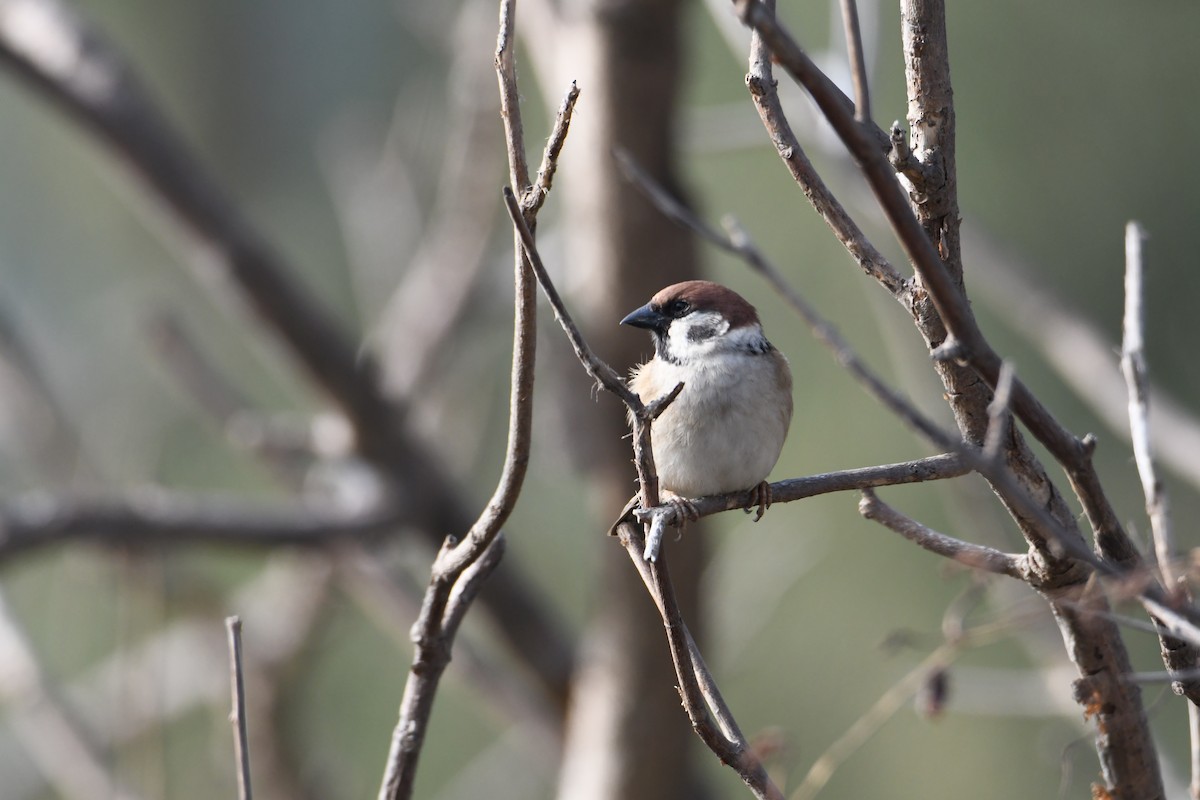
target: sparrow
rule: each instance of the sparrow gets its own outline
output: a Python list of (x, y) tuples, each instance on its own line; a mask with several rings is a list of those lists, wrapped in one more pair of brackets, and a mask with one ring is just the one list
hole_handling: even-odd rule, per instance
[[(686, 498), (750, 490), (746, 511), (757, 504), (759, 519), (770, 503), (769, 485), (765, 479), (779, 458), (793, 414), (792, 378), (787, 359), (766, 339), (755, 307), (731, 289), (711, 281), (693, 280), (668, 286), (620, 322), (651, 331), (656, 355), (633, 370), (628, 384), (647, 404), (684, 383), (680, 393), (651, 426), (651, 444), (660, 484), (684, 513), (694, 517)], [(618, 523), (628, 518), (636, 503), (636, 497), (627, 507)]]

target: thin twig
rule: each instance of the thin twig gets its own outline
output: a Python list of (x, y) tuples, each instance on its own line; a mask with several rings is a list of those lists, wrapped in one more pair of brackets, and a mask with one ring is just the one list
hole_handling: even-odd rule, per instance
[[(961, 262), (957, 257), (957, 224), (943, 227), (943, 220), (958, 218), (952, 192), (941, 193), (939, 210), (948, 213), (926, 219), (928, 227), (916, 218), (889, 162), (873, 145), (870, 127), (859, 123), (848, 113), (843, 95), (775, 21), (775, 17), (756, 0), (736, 0), (740, 17), (761, 34), (776, 58), (810, 94), (859, 165), (906, 252), (947, 333), (933, 356), (969, 365), (991, 388), (997, 385), (1001, 360), (982, 334), (961, 288)], [(1044, 515), (1029, 516), (1028, 494), (1009, 492), (1015, 473), (1004, 473), (1006, 487), (985, 472), (1034, 547), (1050, 532), (1067, 553), (1105, 575), (1140, 572), (1140, 556), (1120, 522), (1101, 485), (1091, 457), (1095, 441), (1092, 437), (1077, 438), (1059, 423), (1019, 379), (1013, 385), (1012, 406), (1014, 413), (1064, 468), (1092, 528), (1101, 559), (1093, 558), (1031, 453), (1020, 454), (1033, 466), (1021, 479), (1034, 479), (1040, 493), (1049, 490), (1052, 513), (1043, 516), (1060, 520), (1051, 529), (1031, 522)], [(1064, 619), (1064, 641), (1082, 676), (1077, 700), (1100, 709), (1096, 738), (1106, 784), (1115, 795), (1156, 796), (1163, 792), (1145, 712), (1138, 695), (1118, 684), (1117, 673), (1125, 671), (1129, 656), (1115, 629), (1092, 630), (1080, 620)], [(922, 55), (935, 49), (944, 57), (944, 9), (940, 2), (906, 4), (906, 51), (911, 61), (924, 63)], [(1188, 630), (1187, 639), (1199, 632), (1195, 608), (1172, 609), (1158, 586), (1146, 586), (1139, 598), (1153, 616), (1165, 608), (1172, 616), (1169, 627)], [(1045, 563), (1060, 574), (1054, 581), (1061, 588), (1080, 588), (1081, 573), (1051, 552)], [(943, 64), (919, 73), (938, 82), (948, 95), (948, 71)], [(953, 139), (946, 141), (951, 163), (942, 176), (942, 186), (953, 186)], [(924, 112), (936, 111), (917, 94), (917, 111), (931, 130), (937, 120), (924, 120)], [(943, 263), (938, 246), (944, 246), (949, 263)]]
[[(990, 386), (996, 387), (1002, 360), (984, 337), (966, 299), (924, 228), (913, 214), (908, 199), (874, 134), (875, 127), (857, 122), (843, 94), (796, 43), (759, 0), (735, 0), (735, 5), (742, 20), (760, 34), (780, 64), (807, 90), (858, 163), (949, 332), (949, 337), (934, 357), (961, 359), (969, 363)], [(1134, 566), (1140, 558), (1119, 521), (1100, 484), (1091, 461), (1091, 446), (1068, 431), (1018, 378), (1013, 384), (1012, 409), (1034, 436), (1046, 446), (1066, 470), (1093, 527), (1099, 547), (1105, 555), (1124, 566)]]
[(855, 106), (855, 117), (861, 123), (871, 119), (871, 115), (866, 64), (858, 12), (856, 0), (840, 0), (846, 39), (848, 60), (850, 65), (856, 101)]
[[(376, 358), (296, 279), (299, 271), (265, 240), (210, 177), (170, 125), (121, 53), (61, 0), (15, 0), (7, 5), (27, 13), (0, 13), (0, 66), (6, 67), (64, 110), (100, 143), (108, 147), (147, 191), (148, 200), (173, 215), (181, 230), (199, 243), (209, 274), (215, 266), (261, 320), (287, 344), (286, 351), (316, 387), (336, 403), (353, 426), (358, 454), (385, 476), (390, 489), (406, 499), (396, 510), (406, 524), (388, 530), (415, 530), (436, 546), (446, 531), (465, 531), (475, 518), (463, 501), (464, 494), (428, 446), (401, 422), (405, 409), (383, 392)], [(565, 703), (572, 653), (562, 628), (529, 584), (508, 568), (497, 572), (484, 601), (512, 650), (530, 662), (547, 691)], [(72, 43), (70, 59), (62, 59), (62, 42)]]
[[(482, 584), (499, 563), (506, 545), (501, 530), (520, 496), (530, 457), (536, 352), (536, 310), (537, 284), (526, 252), (532, 249), (532, 225), (543, 198), (523, 209), (515, 209), (523, 235), (530, 237), (527, 248), (519, 235), (514, 243), (514, 323), (509, 422), (506, 453), (502, 472), (490, 501), (461, 541), (449, 536), (434, 561), (421, 610), (413, 629), (414, 652), (379, 794), (380, 800), (404, 800), (411, 797), (420, 756), (440, 679), (448, 663), (457, 629)], [(499, 82), (512, 177), (518, 186), (527, 187), (528, 177), (513, 53), (514, 1), (503, 0), (500, 10), (500, 25), (495, 63)], [(578, 88), (573, 85), (555, 123), (555, 132), (543, 158), (546, 190), (568, 129)], [(509, 191), (510, 211), (516, 201)]]
[[(1046, 580), (1059, 581), (1064, 575), (1047, 572), (1046, 565), (1059, 562), (1063, 554), (1097, 571), (1104, 578), (1119, 579), (1138, 574), (1140, 570), (1136, 559), (1113, 562), (1096, 554), (1086, 546), (1075, 530), (1067, 528), (1055, 518), (1021, 486), (1005, 465), (986, 458), (981, 452), (943, 430), (885, 384), (858, 356), (832, 325), (787, 282), (780, 270), (763, 255), (736, 221), (728, 217), (724, 221), (729, 234), (726, 241), (711, 227), (698, 220), (678, 203), (672, 203), (673, 211), (690, 228), (743, 259), (749, 266), (764, 275), (776, 290), (804, 319), (817, 339), (823, 343), (839, 363), (885, 406), (935, 445), (958, 455), (966, 466), (984, 475), (1015, 512), (1032, 527), (1026, 532), (1044, 565), (1031, 560), (1029, 576), (1034, 587), (1039, 589)], [(1159, 587), (1138, 580), (1139, 591), (1135, 595), (1152, 614), (1159, 616), (1170, 632), (1179, 638), (1200, 644), (1200, 612), (1190, 606), (1174, 608)], [(1014, 376), (1012, 383), (1014, 390), (1021, 384)]]
[(841, 765), (856, 752), (918, 691), (932, 671), (947, 668), (964, 649), (988, 643), (1009, 632), (1019, 620), (1013, 619), (981, 624), (965, 630), (953, 640), (948, 640), (927, 656), (913, 669), (881, 695), (878, 700), (815, 760), (802, 782), (790, 796), (790, 800), (810, 800), (818, 794)]
[(1145, 235), (1138, 222), (1129, 222), (1125, 231), (1125, 249), (1126, 265), (1122, 355), (1121, 364), (1128, 391), (1128, 413), (1133, 453), (1142, 485), (1153, 538), (1156, 557), (1165, 584), (1172, 592), (1178, 587), (1182, 577), (1173, 566), (1176, 555), (1170, 519), (1168, 499), (1162, 481), (1158, 476), (1151, 447), (1148, 392), (1149, 384), (1144, 345), (1143, 274), (1142, 245)]
[(558, 109), (552, 129), (546, 145), (535, 183), (529, 190), (528, 196), (522, 204), (527, 215), (536, 213), (541, 207), (551, 188), (552, 182), (580, 92), (576, 81), (572, 81), (571, 85)]
[[(1166, 490), (1157, 472), (1150, 442), (1149, 378), (1144, 345), (1144, 274), (1142, 249), (1145, 233), (1137, 222), (1129, 222), (1125, 231), (1126, 273), (1121, 367), (1127, 384), (1129, 425), (1134, 455), (1144, 494), (1146, 511), (1149, 518), (1157, 565), (1168, 595), (1180, 605), (1190, 603), (1191, 599), (1185, 576), (1176, 566), (1176, 553)], [(1189, 699), (1189, 730), (1191, 738), (1192, 787), (1200, 787), (1200, 755), (1200, 740), (1197, 736), (1197, 707), (1200, 702), (1200, 678), (1189, 677), (1200, 663), (1200, 646), (1160, 632), (1160, 650), (1165, 665), (1170, 673), (1177, 676), (1171, 688)]]
[(229, 616), (225, 621), (227, 631), (230, 661), (229, 662), (231, 681), (231, 709), (230, 720), (233, 728), (235, 748), (235, 755), (238, 767), (237, 783), (239, 800), (252, 800), (250, 765), (242, 651), (242, 622), (238, 616)]
[[(1112, 353), (1121, 348), (1104, 331), (1071, 307), (1071, 303), (1029, 279), (1030, 269), (973, 226), (965, 230), (964, 242), (972, 251), (972, 263), (977, 266), (971, 277), (976, 292), (992, 307), (1006, 309), (1005, 320), (1010, 329), (1037, 350), (1075, 393), (1119, 438), (1130, 440), (1127, 387)], [(1155, 424), (1150, 432), (1152, 448), (1158, 462), (1200, 489), (1200, 421), (1196, 414), (1151, 382), (1147, 400), (1154, 409)]]
[(628, 388), (617, 372), (594, 353), (582, 335), (556, 289), (542, 261), (531, 232), (523, 220), (519, 203), (510, 187), (505, 187), (503, 191), (505, 201), (532, 268), (557, 320), (567, 336), (575, 354), (589, 375), (596, 381), (597, 385), (614, 394), (624, 403), (642, 404), (640, 398)]
[(1015, 372), (1010, 362), (1006, 360), (1002, 365), (1000, 375), (992, 401), (988, 406), (988, 414), (989, 420), (983, 448), (984, 457), (993, 460), (999, 457), (1004, 440), (1010, 433), (1012, 423), (1009, 408), (1013, 380)]
[(643, 558), (644, 545), (637, 535), (638, 527), (624, 523), (617, 528), (622, 542), (664, 621), (675, 668), (680, 680), (679, 693), (694, 730), (704, 743), (727, 765), (734, 769), (757, 797), (766, 800), (782, 800), (783, 794), (770, 779), (764, 766), (754, 753), (728, 707), (687, 626), (680, 615), (663, 558), (652, 562)]
[(859, 505), (859, 512), (866, 518), (881, 524), (927, 550), (972, 568), (1024, 580), (1029, 576), (1028, 556), (1003, 552), (996, 549), (959, 540), (933, 530), (900, 513), (879, 499), (871, 489), (864, 489)]
[(495, 56), (495, 69), (498, 81), (510, 173), (511, 186), (524, 197), (530, 188), (530, 181), (520, 108), (520, 96), (515, 63), (515, 48), (516, 0), (501, 0), (499, 12), (499, 26)]

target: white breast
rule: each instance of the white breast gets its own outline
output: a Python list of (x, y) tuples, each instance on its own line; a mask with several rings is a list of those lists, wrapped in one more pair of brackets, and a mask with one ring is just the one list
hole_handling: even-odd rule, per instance
[(655, 358), (653, 370), (638, 369), (630, 385), (647, 402), (671, 390), (679, 381), (686, 384), (680, 395), (652, 426), (652, 443), (656, 465), (662, 487), (687, 498), (749, 489), (766, 479), (780, 454), (792, 416), (791, 381), (785, 358), (775, 350), (756, 353), (742, 349), (708, 354), (705, 358), (674, 364)]

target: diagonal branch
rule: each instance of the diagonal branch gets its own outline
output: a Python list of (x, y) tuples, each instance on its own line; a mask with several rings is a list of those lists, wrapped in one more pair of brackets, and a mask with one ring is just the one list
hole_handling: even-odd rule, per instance
[[(352, 425), (359, 455), (383, 474), (398, 517), (436, 546), (446, 531), (466, 531), (474, 517), (440, 459), (404, 425), (404, 408), (383, 392), (374, 355), (361, 350), (358, 342), (296, 278), (297, 271), (259, 234), (209, 176), (160, 111), (131, 67), (111, 44), (60, 0), (0, 0), (0, 65), (18, 75), (112, 151), (153, 201), (168, 210), (208, 257), (204, 261), (206, 283), (215, 275), (236, 290), (261, 321), (287, 345), (287, 351), (313, 384), (340, 408)], [(531, 664), (548, 694), (565, 704), (572, 652), (557, 620), (512, 569), (502, 569), (493, 578), (485, 603), (510, 647)]]
[[(947, 112), (948, 135), (940, 179), (944, 187), (937, 212), (918, 221), (886, 157), (873, 145), (873, 127), (862, 124), (848, 113), (844, 96), (813, 63), (776, 21), (773, 13), (756, 0), (737, 0), (736, 6), (743, 21), (761, 35), (775, 57), (809, 93), (859, 165), (908, 256), (946, 334), (932, 352), (938, 360), (968, 365), (993, 389), (1000, 380), (1002, 362), (980, 331), (962, 290), (953, 166), (953, 121), (945, 47), (944, 9), (939, 1), (904, 3), (907, 64), (915, 67), (910, 77), (910, 103), (918, 106), (914, 124), (938, 131), (937, 120), (923, 115)], [(1110, 624), (1082, 618), (1062, 605), (1061, 591), (1047, 595), (1058, 610), (1067, 647), (1082, 675), (1076, 697), (1101, 711), (1096, 740), (1107, 784), (1116, 795), (1159, 796), (1163, 790), (1155, 762), (1151, 737), (1138, 693), (1119, 680), (1129, 670), (1128, 656), (1117, 630)], [(1093, 437), (1078, 438), (1065, 429), (1020, 380), (1013, 381), (1011, 403), (1014, 413), (1063, 466), (1091, 524), (1101, 558), (1084, 556), (1082, 544), (1054, 491), (1030, 453), (1020, 454), (1033, 470), (1019, 474), (1038, 479), (1039, 492), (1048, 490), (1058, 522), (1051, 530), (1067, 534), (1057, 540), (1075, 560), (1093, 567), (1102, 577), (1140, 574), (1140, 557), (1117, 518), (1092, 465)], [(1024, 490), (1014, 495), (992, 474), (982, 469), (1034, 545)], [(1172, 611), (1160, 587), (1150, 585), (1138, 593), (1144, 606), (1155, 616), (1163, 608)], [(1195, 632), (1195, 609), (1180, 608), (1171, 621)], [(1061, 590), (1080, 591), (1078, 570), (1071, 569), (1057, 581)], [(945, 103), (925, 102), (924, 80), (936, 81)], [(1024, 449), (1016, 439), (1013, 455)]]
[[(664, 554), (651, 561), (644, 557), (646, 543), (638, 526), (623, 522), (618, 526), (622, 543), (646, 585), (662, 617), (684, 707), (697, 734), (723, 763), (734, 769), (759, 800), (782, 800), (783, 794), (774, 784), (732, 717), (682, 618)], [(658, 483), (650, 440), (652, 421), (682, 389), (681, 383), (666, 395), (647, 404), (627, 386), (617, 373), (594, 353), (571, 318), (544, 265), (512, 190), (506, 187), (504, 193), (509, 212), (534, 273), (578, 359), (588, 373), (600, 386), (618, 396), (630, 411), (634, 432), (634, 456), (639, 478), (642, 508), (656, 507), (659, 501)]]
[[(780, 64), (807, 90), (861, 168), (906, 253), (917, 272), (950, 336), (934, 356), (969, 363), (993, 389), (998, 381), (1002, 361), (982, 333), (956, 278), (951, 274), (930, 237), (914, 215), (884, 151), (878, 145), (873, 126), (860, 124), (843, 94), (795, 42), (759, 0), (735, 0), (739, 16), (760, 35)], [(1140, 558), (1124, 531), (1099, 482), (1090, 458), (1092, 446), (1070, 433), (1019, 379), (1013, 385), (1012, 407), (1015, 414), (1051, 452), (1066, 471), (1096, 533), (1097, 543), (1103, 553), (1122, 565), (1136, 567)]]
[(958, 562), (969, 567), (1026, 581), (1029, 575), (1028, 556), (1002, 552), (993, 548), (962, 541), (933, 530), (904, 515), (880, 500), (871, 489), (863, 489), (858, 509), (864, 518), (880, 523), (926, 550)]

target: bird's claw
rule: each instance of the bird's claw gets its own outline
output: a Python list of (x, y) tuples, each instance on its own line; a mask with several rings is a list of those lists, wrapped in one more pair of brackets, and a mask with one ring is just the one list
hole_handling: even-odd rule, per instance
[(649, 562), (656, 561), (666, 526), (670, 524), (682, 529), (687, 521), (696, 522), (701, 516), (692, 501), (682, 497), (673, 496), (662, 499), (661, 505), (649, 509), (635, 508), (632, 512), (637, 519), (643, 523), (650, 522), (652, 526), (647, 534), (643, 556)]
[(755, 522), (760, 521), (772, 502), (772, 492), (770, 484), (765, 480), (749, 490), (746, 503), (743, 507), (743, 511), (747, 514), (754, 512), (757, 505)]

